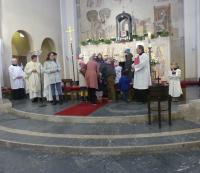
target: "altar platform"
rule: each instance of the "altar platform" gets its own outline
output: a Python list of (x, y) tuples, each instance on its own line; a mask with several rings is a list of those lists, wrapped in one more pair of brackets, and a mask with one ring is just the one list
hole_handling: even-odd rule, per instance
[[(131, 102), (127, 104), (121, 101), (113, 103), (109, 103), (97, 110), (87, 117), (75, 116), (57, 116), (55, 113), (72, 106), (79, 104), (79, 101), (70, 101), (63, 104), (54, 106), (48, 103), (46, 107), (40, 107), (40, 103), (33, 103), (28, 100), (14, 101), (13, 106), (9, 112), (5, 113), (0, 113), (0, 145), (9, 148), (21, 149), (48, 154), (81, 155), (124, 155), (126, 156), (132, 154), (138, 155), (142, 154), (178, 151), (185, 151), (194, 150), (200, 147), (200, 143), (199, 139), (200, 135), (200, 122), (199, 109), (200, 105), (199, 92), (199, 87), (195, 86), (186, 88), (186, 100), (173, 103), (172, 126), (169, 126), (163, 115), (162, 128), (158, 128), (158, 123), (156, 120), (157, 115), (155, 115), (151, 125), (147, 123), (147, 104), (139, 104), (135, 102)], [(177, 112), (181, 109), (181, 112)]]
[[(132, 116), (147, 115), (148, 111), (146, 106), (148, 105), (135, 102), (131, 102), (127, 103), (119, 100), (113, 103), (108, 103), (98, 109), (89, 115), (87, 116), (90, 117), (100, 117), (127, 116)], [(50, 115), (48, 116), (54, 115), (59, 112), (67, 108), (73, 107), (74, 106), (80, 103), (80, 101), (68, 101), (61, 105), (58, 104), (54, 106), (47, 102), (45, 107), (40, 107), (40, 103), (33, 103), (28, 99), (23, 99), (25, 100), (16, 101), (12, 101), (13, 105), (13, 108), (20, 111), (38, 114)], [(177, 112), (178, 110), (179, 105), (187, 103), (191, 100), (199, 99), (200, 97), (200, 90), (198, 86), (194, 86), (192, 87), (187, 87), (186, 90), (186, 96), (185, 100), (181, 100), (178, 102), (173, 102), (172, 105), (172, 112)]]

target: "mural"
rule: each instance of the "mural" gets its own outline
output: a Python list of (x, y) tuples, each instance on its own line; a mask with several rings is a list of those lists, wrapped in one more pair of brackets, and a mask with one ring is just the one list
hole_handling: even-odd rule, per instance
[(154, 19), (155, 17), (154, 21), (155, 19), (154, 25), (155, 23), (155, 32), (166, 31), (170, 31), (170, 26), (171, 28), (170, 24), (171, 18), (170, 5), (166, 5), (168, 6), (160, 6), (154, 7)]
[(87, 7), (91, 8), (96, 7), (101, 7), (102, 4), (104, 0), (87, 0)]
[(104, 8), (99, 11), (99, 12), (95, 10), (91, 10), (87, 12), (87, 19), (90, 23), (91, 25), (89, 33), (89, 38), (96, 39), (102, 38), (106, 38), (106, 36), (105, 31), (106, 33), (105, 26), (107, 25), (107, 21), (109, 18), (111, 14), (111, 10), (107, 8)]
[[(164, 1), (147, 0), (149, 1), (143, 0), (108, 0), (110, 1), (102, 0), (80, 0), (80, 14), (81, 40), (84, 41), (90, 38), (93, 39), (105, 38), (108, 39), (115, 38), (117, 37), (116, 32), (116, 16), (124, 11), (130, 14), (132, 18), (132, 34), (135, 35), (142, 36), (149, 32), (154, 33), (166, 31), (171, 32), (176, 32), (177, 37), (184, 32), (179, 33), (182, 20), (178, 21), (174, 19), (180, 18), (181, 10), (183, 4), (182, 0), (170, 0)], [(125, 20), (122, 26), (122, 30), (127, 30), (127, 23)], [(174, 17), (171, 21), (171, 10)], [(142, 8), (145, 7), (145, 10)]]

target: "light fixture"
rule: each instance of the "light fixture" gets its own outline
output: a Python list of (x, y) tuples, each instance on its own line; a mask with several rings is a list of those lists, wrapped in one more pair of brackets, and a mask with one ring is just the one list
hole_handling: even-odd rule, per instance
[(20, 38), (24, 38), (25, 37), (24, 34), (23, 34), (19, 32), (19, 34)]

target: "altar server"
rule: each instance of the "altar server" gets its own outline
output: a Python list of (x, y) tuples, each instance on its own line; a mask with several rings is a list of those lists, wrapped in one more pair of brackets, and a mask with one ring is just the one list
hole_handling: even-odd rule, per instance
[(18, 66), (18, 62), (16, 58), (13, 58), (12, 60), (12, 64), (9, 68), (10, 84), (11, 84), (12, 94), (12, 98), (15, 100), (24, 98), (25, 94), (24, 83), (24, 78), (25, 74), (20, 66)]
[(40, 81), (42, 70), (42, 65), (38, 62), (37, 61), (37, 55), (32, 55), (31, 57), (31, 61), (28, 63), (27, 64), (25, 68), (26, 77), (27, 83), (27, 87), (30, 99), (33, 101), (31, 102), (35, 102), (39, 99), (37, 98), (41, 98), (41, 79)]
[(116, 59), (114, 63), (115, 67), (116, 76), (115, 80), (115, 84), (118, 84), (120, 79), (122, 75), (122, 67), (120, 66), (118, 61)]
[(149, 85), (150, 87), (152, 83), (151, 82), (150, 68), (149, 57), (144, 51), (144, 47), (141, 45), (139, 45), (137, 49), (138, 55), (135, 59), (134, 63), (132, 66), (132, 67), (134, 70), (134, 82), (133, 87), (135, 90), (135, 96), (137, 101), (141, 102), (145, 102), (147, 101)]
[(175, 63), (171, 65), (171, 71), (169, 73), (169, 95), (175, 98), (177, 98), (181, 96), (183, 94), (180, 81), (181, 79), (181, 70), (179, 68), (177, 63)]
[(84, 61), (84, 58), (85, 57), (81, 56), (80, 55), (78, 63), (79, 65), (79, 80), (80, 92), (81, 100), (83, 101), (87, 101), (87, 95), (88, 97), (87, 88), (85, 76), (87, 68), (87, 66)]

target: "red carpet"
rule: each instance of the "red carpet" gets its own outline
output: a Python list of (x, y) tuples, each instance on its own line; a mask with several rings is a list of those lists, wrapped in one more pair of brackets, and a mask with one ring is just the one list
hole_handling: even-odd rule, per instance
[(89, 103), (81, 103), (77, 105), (73, 106), (62, 111), (55, 114), (55, 115), (64, 116), (89, 116), (89, 115), (97, 110), (102, 107), (106, 105), (107, 103), (108, 102), (104, 101), (100, 103), (97, 103), (97, 105), (93, 105)]

